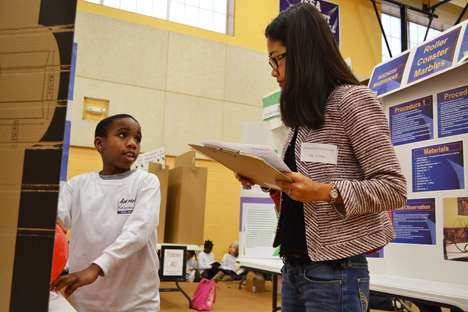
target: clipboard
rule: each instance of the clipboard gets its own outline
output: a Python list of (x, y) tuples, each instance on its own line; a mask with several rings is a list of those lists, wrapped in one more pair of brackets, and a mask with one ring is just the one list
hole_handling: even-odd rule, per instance
[(251, 155), (245, 155), (236, 150), (228, 149), (212, 146), (204, 146), (189, 144), (190, 148), (196, 152), (210, 159), (219, 163), (227, 168), (261, 186), (272, 189), (279, 190), (281, 189), (273, 183), (276, 180), (286, 181), (291, 183), (295, 182), (287, 177), (264, 160)]

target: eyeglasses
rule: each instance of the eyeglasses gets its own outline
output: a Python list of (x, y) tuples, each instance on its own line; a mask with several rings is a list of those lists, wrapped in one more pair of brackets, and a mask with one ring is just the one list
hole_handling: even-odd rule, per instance
[(276, 57), (269, 57), (269, 63), (272, 68), (276, 70), (278, 69), (278, 62), (283, 59), (286, 55), (286, 51), (285, 53), (277, 55)]

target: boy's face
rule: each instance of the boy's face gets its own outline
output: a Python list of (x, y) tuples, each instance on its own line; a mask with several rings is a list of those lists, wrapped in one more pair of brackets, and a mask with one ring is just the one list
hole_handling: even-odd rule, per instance
[(117, 174), (129, 171), (131, 169), (131, 165), (135, 162), (139, 155), (142, 136), (140, 125), (136, 121), (128, 117), (121, 119), (117, 119), (107, 131), (107, 137), (95, 137), (95, 145), (101, 155), (103, 162), (103, 169), (101, 173), (103, 175), (110, 175)]
[(211, 253), (212, 249), (212, 246), (204, 246), (204, 252), (207, 253)]

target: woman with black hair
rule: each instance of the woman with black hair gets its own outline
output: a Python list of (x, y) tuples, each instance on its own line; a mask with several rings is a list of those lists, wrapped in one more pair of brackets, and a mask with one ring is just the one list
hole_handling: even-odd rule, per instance
[[(283, 123), (292, 128), (283, 147), (282, 156), (292, 172), (284, 174), (295, 182), (275, 181), (282, 192), (269, 191), (273, 198), (280, 194), (280, 215), (273, 246), (280, 246), (280, 254), (284, 262), (283, 271), (281, 311), (285, 312), (310, 311), (367, 311), (369, 294), (369, 275), (365, 253), (379, 249), (396, 237), (387, 210), (399, 208), (405, 204), (407, 191), (406, 183), (392, 144), (387, 120), (378, 99), (370, 89), (360, 85), (343, 60), (329, 26), (319, 11), (311, 4), (299, 3), (280, 13), (268, 26), (265, 32), (272, 75), (283, 89), (280, 101), (280, 109)], [(250, 189), (254, 183), (236, 174), (245, 188)]]

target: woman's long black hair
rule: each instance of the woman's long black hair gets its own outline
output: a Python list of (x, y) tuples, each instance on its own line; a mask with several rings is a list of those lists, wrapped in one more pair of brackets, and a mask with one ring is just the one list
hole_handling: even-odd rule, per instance
[(336, 87), (343, 84), (350, 84), (355, 85), (359, 83), (343, 60), (332, 32), (328, 24), (320, 12), (312, 5), (308, 3), (299, 3), (282, 12), (266, 27), (265, 35), (268, 39), (279, 40), (286, 48), (286, 70), (280, 102), (280, 108), (282, 119), (285, 125), (291, 127), (305, 126), (314, 129), (318, 129), (323, 125), (326, 102), (329, 96)]

